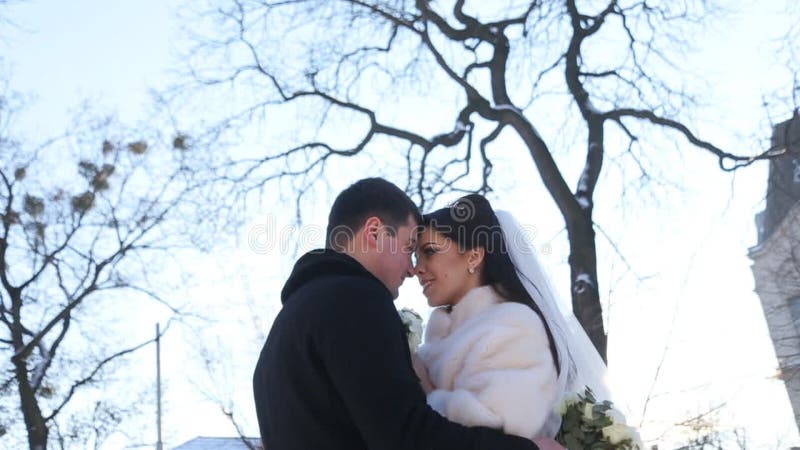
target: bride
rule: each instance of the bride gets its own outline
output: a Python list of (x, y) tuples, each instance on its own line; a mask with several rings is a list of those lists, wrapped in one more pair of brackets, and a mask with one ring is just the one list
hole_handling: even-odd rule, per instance
[(425, 342), (414, 357), (415, 369), (426, 392), (429, 405), (450, 420), (469, 426), (485, 426), (501, 429), (506, 433), (528, 438), (555, 438), (561, 424), (561, 417), (556, 411), (556, 406), (588, 385), (600, 400), (608, 398), (603, 381), (605, 365), (572, 315), (569, 320), (561, 313), (547, 279), (522, 228), (509, 213), (494, 210), (482, 195), (467, 195), (448, 207), (426, 215), (418, 242), (415, 271), (430, 306), (434, 307), (425, 332)]

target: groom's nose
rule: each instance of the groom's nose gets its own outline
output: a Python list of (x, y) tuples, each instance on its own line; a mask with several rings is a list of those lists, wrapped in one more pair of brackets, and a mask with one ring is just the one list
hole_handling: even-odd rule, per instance
[(413, 259), (409, 259), (409, 263), (408, 267), (406, 271), (406, 277), (413, 277), (415, 274), (415, 265)]

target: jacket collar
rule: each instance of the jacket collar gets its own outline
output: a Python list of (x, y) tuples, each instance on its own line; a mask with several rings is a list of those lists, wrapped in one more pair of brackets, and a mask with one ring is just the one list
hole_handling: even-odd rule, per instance
[(302, 256), (296, 263), (291, 274), (283, 287), (281, 294), (281, 300), (284, 305), (294, 292), (303, 286), (318, 279), (331, 276), (354, 277), (360, 277), (376, 282), (385, 289), (383, 284), (357, 260), (346, 254), (330, 249), (315, 249)]

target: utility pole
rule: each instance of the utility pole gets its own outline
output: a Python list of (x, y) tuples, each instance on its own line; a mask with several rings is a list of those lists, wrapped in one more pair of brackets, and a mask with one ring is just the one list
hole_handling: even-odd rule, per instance
[(163, 450), (162, 435), (162, 430), (161, 425), (162, 421), (161, 398), (161, 375), (160, 352), (160, 324), (156, 323), (156, 357), (157, 385), (157, 439), (156, 450)]

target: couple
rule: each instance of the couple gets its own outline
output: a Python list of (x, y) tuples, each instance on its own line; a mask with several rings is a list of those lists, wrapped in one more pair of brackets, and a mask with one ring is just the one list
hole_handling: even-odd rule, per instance
[[(553, 439), (561, 424), (555, 405), (586, 385), (601, 393), (604, 365), (584, 334), (567, 321), (558, 308), (545, 277), (521, 228), (508, 213), (494, 212), (483, 196), (466, 196), (448, 207), (421, 217), (414, 202), (398, 187), (378, 177), (357, 181), (337, 197), (330, 212), (326, 249), (309, 252), (298, 260), (281, 293), (283, 307), (274, 322), (255, 369), (253, 387), (260, 432), (265, 450), (379, 450), (562, 449)], [(407, 345), (404, 327), (393, 304), (401, 284), (412, 275), (417, 275), (430, 305), (436, 307), (429, 320), (425, 343), (414, 356)]]

